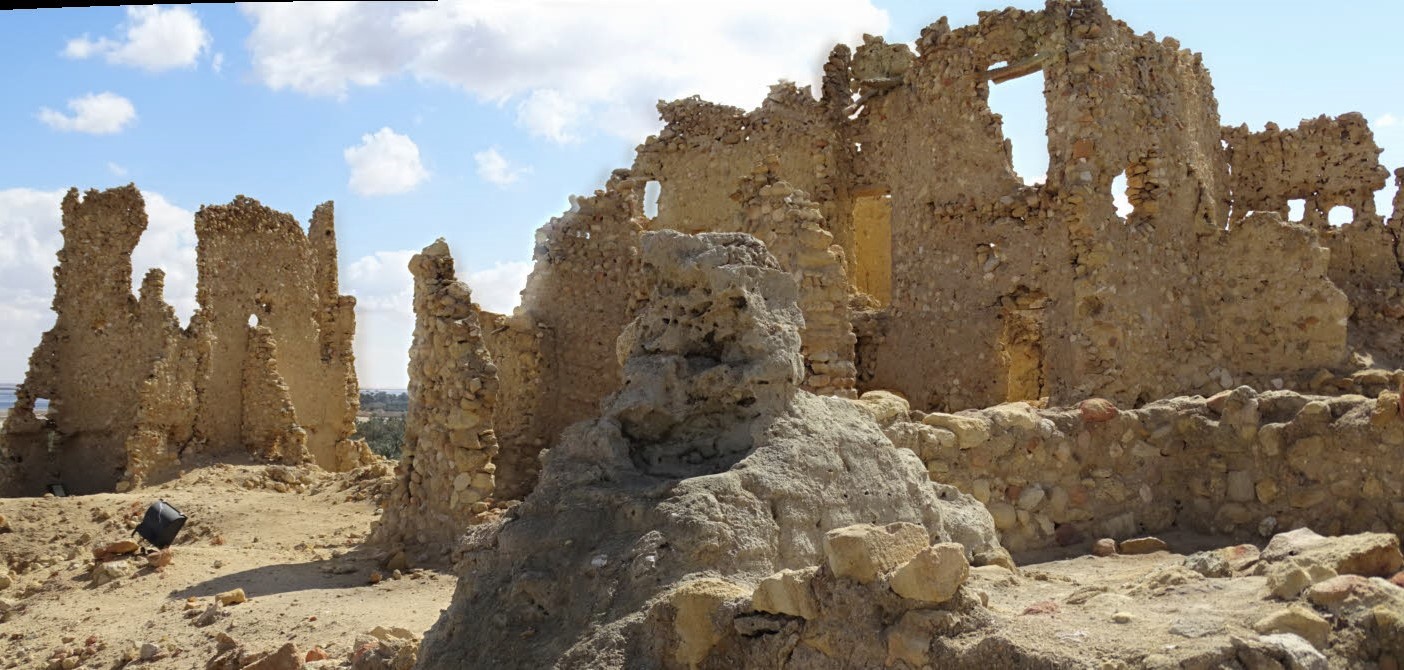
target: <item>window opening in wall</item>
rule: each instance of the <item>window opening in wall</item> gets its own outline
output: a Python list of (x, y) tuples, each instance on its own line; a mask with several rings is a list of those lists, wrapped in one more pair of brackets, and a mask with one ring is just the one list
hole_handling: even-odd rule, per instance
[(1354, 221), (1354, 211), (1350, 207), (1343, 205), (1338, 205), (1329, 209), (1328, 216), (1328, 222), (1333, 226), (1339, 226)]
[[(1012, 78), (992, 78), (989, 83), (988, 105), (1001, 119), (1003, 136), (1010, 142), (1012, 167), (1023, 182), (1030, 185), (1045, 181), (1050, 160), (1047, 139), (1048, 117), (1042, 69), (1038, 69)], [(991, 74), (1003, 67), (1007, 73), (1020, 64), (1006, 67), (1002, 61), (991, 68)]]
[(1288, 202), (1288, 213), (1287, 220), (1294, 222), (1302, 222), (1305, 218), (1305, 199), (1290, 199)]
[(1114, 177), (1111, 183), (1111, 194), (1117, 215), (1123, 218), (1128, 218), (1134, 209), (1128, 194), (1128, 181), (1125, 171)]
[(886, 189), (872, 189), (865, 191), (859, 191), (854, 194), (852, 219), (855, 240), (854, 245), (853, 281), (857, 288), (885, 306), (891, 302), (892, 245), (891, 228), (892, 198)]
[(257, 327), (259, 324), (259, 320), (258, 316), (254, 314), (249, 314), (247, 326), (251, 327)]
[(650, 180), (645, 185), (643, 207), (645, 216), (652, 218), (656, 218), (658, 214), (659, 200), (661, 193), (661, 184), (656, 180)]

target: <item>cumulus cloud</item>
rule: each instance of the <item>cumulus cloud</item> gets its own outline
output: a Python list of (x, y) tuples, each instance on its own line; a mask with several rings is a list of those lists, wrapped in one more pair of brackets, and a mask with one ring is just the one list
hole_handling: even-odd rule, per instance
[(361, 145), (345, 148), (344, 158), (351, 171), (348, 187), (354, 192), (363, 196), (374, 196), (407, 193), (429, 177), (429, 172), (422, 166), (418, 147), (408, 136), (397, 133), (387, 126), (372, 134), (363, 135)]
[(216, 53), (212, 58), (210, 67), (211, 66), (212, 71), (218, 74), (222, 71), (223, 61), (224, 63), (224, 57), (223, 53)]
[[(357, 329), (355, 349), (358, 376), (363, 386), (369, 388), (406, 388), (407, 382), (408, 350), (412, 341), (414, 323), (413, 306), (413, 280), (408, 268), (409, 260), (418, 252), (407, 250), (391, 250), (364, 256), (344, 266), (342, 273), (342, 289), (357, 298)], [(509, 314), (515, 306), (532, 266), (530, 262), (500, 263), (492, 268), (468, 273), (465, 279), (475, 300), (484, 310)]]
[(108, 161), (107, 166), (108, 170), (115, 176), (119, 177), (123, 177), (128, 174), (128, 170), (123, 166), (115, 162)]
[[(30, 352), (37, 344), (43, 332), (53, 324), (54, 315), (50, 307), (54, 291), (52, 271), (57, 262), (56, 254), (62, 245), (60, 204), (66, 192), (13, 188), (0, 190), (0, 285), (6, 288), (0, 295), (0, 322), (7, 324), (0, 332), (0, 382), (22, 381)], [(183, 321), (187, 321), (195, 306), (195, 243), (192, 212), (172, 204), (158, 193), (143, 193), (148, 215), (148, 228), (133, 254), (133, 292), (137, 290), (148, 268), (161, 266), (166, 272), (167, 301), (172, 304)]]
[(504, 188), (518, 181), (522, 175), (530, 173), (530, 168), (512, 166), (507, 159), (500, 154), (496, 147), (474, 153), (477, 175), (482, 179), (501, 188)]
[(110, 92), (94, 93), (68, 100), (67, 105), (72, 114), (65, 114), (46, 107), (40, 109), (38, 117), (42, 122), (54, 129), (67, 132), (81, 132), (93, 134), (111, 134), (119, 132), (137, 118), (134, 106), (128, 99)]
[(888, 15), (865, 0), (776, 1), (718, 0), (702, 10), (682, 9), (686, 16), (659, 17), (678, 11), (640, 0), (607, 3), (491, 3), (487, 2), (242, 4), (239, 8), (254, 25), (247, 43), (255, 76), (275, 90), (290, 89), (310, 95), (344, 97), (353, 86), (373, 86), (398, 75), (454, 85), (484, 100), (515, 105), (517, 123), (535, 134), (557, 142), (572, 142), (588, 129), (632, 138), (657, 126), (655, 102), (695, 94), (715, 101), (749, 108), (758, 104), (777, 77), (807, 84), (817, 82), (825, 53), (837, 42), (855, 42), (864, 32), (880, 34), (888, 28)]
[(1376, 119), (1374, 125), (1378, 128), (1383, 128), (1392, 127), (1398, 125), (1400, 121), (1400, 119), (1391, 113), (1385, 113)]
[(155, 72), (178, 68), (189, 68), (196, 64), (198, 56), (209, 48), (212, 39), (193, 10), (186, 6), (163, 8), (156, 6), (131, 6), (126, 9), (127, 19), (119, 28), (124, 31), (123, 36), (115, 40), (104, 37), (93, 40), (87, 35), (72, 39), (66, 45), (62, 55), (76, 60), (102, 55), (108, 63), (132, 66)]

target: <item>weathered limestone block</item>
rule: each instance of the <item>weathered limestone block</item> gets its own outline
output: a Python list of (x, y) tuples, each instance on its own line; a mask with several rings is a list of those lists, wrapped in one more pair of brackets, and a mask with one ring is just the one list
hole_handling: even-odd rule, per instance
[(752, 607), (758, 611), (789, 615), (812, 619), (818, 617), (818, 604), (812, 590), (811, 583), (819, 569), (817, 565), (800, 570), (786, 569), (761, 580), (752, 596)]
[(969, 564), (960, 545), (951, 543), (941, 543), (923, 549), (905, 564), (897, 568), (889, 581), (893, 591), (905, 598), (934, 603), (943, 603), (953, 598), (968, 576)]
[(906, 563), (930, 545), (926, 530), (919, 525), (908, 523), (894, 523), (881, 527), (869, 524), (854, 525), (829, 531), (824, 537), (824, 548), (828, 566), (835, 576), (854, 580), (860, 583), (870, 583), (898, 566)]

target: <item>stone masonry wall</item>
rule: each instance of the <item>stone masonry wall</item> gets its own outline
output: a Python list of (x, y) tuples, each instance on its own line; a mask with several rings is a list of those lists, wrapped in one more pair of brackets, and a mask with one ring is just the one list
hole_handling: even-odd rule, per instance
[(794, 276), (799, 287), (799, 304), (804, 316), (801, 349), (805, 364), (804, 389), (822, 395), (855, 396), (856, 368), (853, 362), (855, 337), (848, 316), (849, 285), (845, 275), (845, 259), (843, 249), (834, 243), (833, 235), (826, 230), (820, 208), (802, 191), (781, 180), (777, 173), (781, 166), (777, 157), (770, 156), (754, 168), (751, 176), (742, 179), (733, 199), (740, 201), (740, 212), (735, 218), (735, 228), (761, 240), (784, 269)]
[(198, 286), (197, 298), (214, 340), (207, 381), (202, 385), (199, 430), (212, 450), (226, 449), (240, 441), (243, 396), (240, 381), (251, 316), (271, 331), (279, 353), (278, 367), (287, 384), (301, 426), (307, 433), (307, 447), (317, 465), (331, 469), (355, 465), (359, 449), (349, 441), (358, 404), (349, 338), (354, 329), (353, 298), (329, 293), (336, 290), (335, 245), (330, 202), (316, 208), (309, 237), (291, 215), (275, 211), (241, 195), (228, 205), (202, 207), (196, 214)]
[[(309, 455), (322, 467), (349, 470), (371, 457), (364, 443), (351, 441), (358, 398), (351, 346), (354, 330), (354, 298), (337, 295), (336, 249), (330, 202), (316, 209), (309, 238), (292, 218), (241, 196), (227, 206), (203, 207), (196, 216), (199, 309), (183, 330), (163, 295), (164, 273), (155, 269), (143, 279), (140, 300), (131, 295), (131, 253), (146, 225), (144, 204), (135, 186), (79, 194), (75, 188), (63, 199), (64, 244), (55, 273), (55, 323), (31, 356), (30, 369), (0, 435), (0, 493), (37, 496), (51, 483), (62, 483), (70, 494), (122, 490), (173, 475), (183, 460), (250, 455), (287, 462), (304, 462)], [(43, 421), (33, 414), (35, 398), (50, 399), (50, 411)]]
[(458, 537), (477, 514), (486, 511), (495, 487), (493, 458), (499, 451), (492, 423), (498, 390), (497, 369), (484, 345), (479, 312), (466, 285), (457, 280), (447, 244), (441, 238), (409, 261), (414, 278), (416, 324), (409, 365), (409, 409), (402, 457), (396, 471), (398, 482), (374, 535), (381, 540), (400, 543), (422, 550), (438, 550), (448, 555)]
[(1016, 552), (1111, 537), (1122, 539), (1175, 527), (1256, 540), (1278, 531), (1307, 526), (1328, 533), (1404, 530), (1404, 504), (1395, 493), (1404, 487), (1404, 424), (1397, 392), (1383, 391), (1374, 399), (1356, 395), (1329, 397), (1239, 388), (1209, 397), (1176, 397), (1126, 411), (1101, 398), (1084, 401), (1079, 407), (1041, 410), (1020, 402), (951, 414), (908, 412), (905, 401), (884, 391), (865, 394), (862, 399), (896, 445), (914, 450), (926, 464), (932, 479), (952, 484), (985, 503), (994, 518), (1004, 546)]
[(605, 188), (588, 197), (573, 197), (571, 210), (547, 223), (537, 233), (534, 268), (527, 281), (521, 307), (510, 319), (509, 333), (538, 335), (535, 348), (523, 340), (524, 347), (507, 350), (519, 356), (540, 356), (539, 378), (517, 377), (518, 381), (536, 386), (537, 392), (521, 392), (519, 383), (508, 387), (499, 416), (532, 416), (528, 429), (518, 428), (502, 435), (504, 456), (499, 464), (504, 485), (498, 494), (505, 499), (519, 499), (532, 489), (539, 469), (537, 454), (552, 443), (568, 425), (597, 413), (601, 400), (618, 388), (620, 376), (615, 353), (616, 339), (647, 292), (640, 273), (638, 240), (646, 221), (642, 209), (643, 182), (633, 178), (627, 170), (616, 170)]
[[(178, 328), (162, 296), (160, 275), (146, 277), (141, 303), (131, 293), (132, 273), (131, 254), (147, 224), (144, 201), (134, 186), (88, 192), (81, 199), (77, 189), (71, 189), (62, 201), (64, 247), (58, 252), (53, 307), (57, 319), (30, 357), (30, 369), (3, 428), (6, 460), (18, 463), (9, 482), (0, 482), (0, 490), (13, 495), (38, 495), (51, 483), (62, 481), (69, 493), (111, 491), (121, 477), (127, 460), (122, 447), (131, 433), (138, 402), (135, 389), (150, 373), (151, 360), (158, 358), (168, 337)], [(34, 398), (49, 398), (50, 404), (46, 420), (38, 421), (33, 414)]]

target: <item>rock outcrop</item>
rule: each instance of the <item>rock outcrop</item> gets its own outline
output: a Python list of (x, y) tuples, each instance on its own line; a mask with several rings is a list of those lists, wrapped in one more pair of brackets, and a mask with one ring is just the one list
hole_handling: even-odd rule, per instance
[[(652, 607), (681, 598), (712, 604), (753, 590), (760, 580), (782, 569), (803, 569), (824, 562), (824, 533), (856, 523), (915, 523), (928, 543), (956, 541), (972, 561), (1002, 555), (989, 515), (971, 498), (928, 480), (916, 458), (892, 446), (872, 420), (850, 401), (816, 396), (800, 389), (805, 373), (798, 343), (802, 320), (796, 283), (757, 240), (745, 234), (686, 235), (662, 230), (642, 237), (643, 264), (654, 292), (617, 344), (624, 381), (599, 418), (576, 423), (545, 456), (540, 484), (502, 523), (469, 529), (462, 576), (453, 604), (427, 636), (421, 656), (422, 667), (627, 667), (677, 662), (648, 632)], [(689, 642), (684, 656), (706, 655), (708, 635)]]

